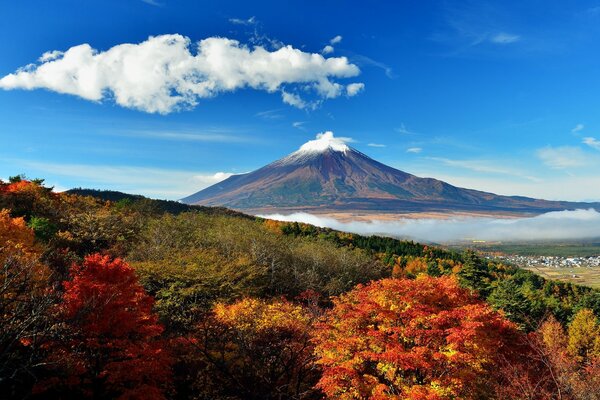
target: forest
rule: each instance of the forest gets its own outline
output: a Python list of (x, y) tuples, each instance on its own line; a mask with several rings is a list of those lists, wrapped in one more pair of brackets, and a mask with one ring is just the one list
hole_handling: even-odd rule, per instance
[(285, 399), (600, 399), (600, 291), (586, 287), (546, 280), (524, 269), (483, 258), (471, 251), (462, 252), (384, 237), (356, 235), (297, 223), (285, 223), (253, 217), (222, 208), (198, 207), (122, 194), (81, 189), (58, 193), (38, 179), (14, 176), (0, 186), (0, 394), (9, 399), (196, 399), (200, 400)]

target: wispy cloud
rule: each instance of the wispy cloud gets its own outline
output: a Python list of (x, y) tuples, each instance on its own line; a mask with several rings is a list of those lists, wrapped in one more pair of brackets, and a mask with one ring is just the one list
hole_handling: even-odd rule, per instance
[(578, 123), (575, 127), (571, 129), (571, 133), (575, 134), (581, 131), (585, 128), (584, 124)]
[(406, 150), (407, 153), (412, 153), (416, 154), (421, 153), (423, 149), (420, 147), (411, 147)]
[(509, 44), (517, 42), (522, 38), (518, 35), (502, 32), (493, 35), (489, 38), (490, 42), (498, 44)]
[(582, 142), (593, 149), (600, 150), (600, 140), (597, 139), (593, 137), (585, 137)]
[(330, 40), (330, 44), (333, 45), (337, 44), (341, 42), (343, 38), (341, 35), (338, 35), (336, 36)]
[[(580, 171), (577, 176), (553, 173), (545, 176), (533, 177), (535, 179), (522, 179), (513, 175), (489, 173), (484, 172), (480, 173), (472, 172), (468, 169), (460, 170), (452, 170), (446, 166), (440, 169), (430, 162), (420, 167), (416, 167), (409, 172), (421, 177), (431, 177), (442, 180), (455, 186), (479, 190), (498, 194), (511, 196), (515, 195), (552, 200), (577, 201), (591, 201), (600, 202), (600, 187), (597, 183), (600, 179), (600, 174), (592, 170)], [(516, 171), (518, 172), (527, 174), (527, 171)]]
[(275, 109), (271, 110), (268, 110), (256, 113), (255, 116), (256, 116), (262, 119), (271, 120), (276, 120), (284, 118), (283, 114), (281, 113), (282, 109)]
[(373, 143), (368, 143), (367, 146), (372, 147), (379, 148), (383, 148), (387, 146), (385, 144)]
[(584, 167), (590, 164), (589, 157), (578, 147), (568, 146), (554, 147), (548, 146), (538, 150), (536, 154), (542, 162), (551, 168), (556, 169), (563, 169)]
[(123, 165), (119, 166), (106, 165), (69, 164), (11, 159), (6, 161), (11, 163), (16, 168), (31, 176), (41, 176), (48, 177), (47, 181), (51, 184), (56, 183), (65, 188), (64, 181), (74, 182), (75, 186), (100, 189), (109, 189), (144, 195), (157, 198), (179, 199), (213, 184), (220, 182), (234, 174), (225, 172), (206, 172), (153, 168)]
[(159, 139), (163, 140), (178, 141), (203, 142), (230, 143), (242, 143), (253, 142), (257, 139), (250, 137), (235, 135), (219, 132), (190, 132), (168, 131), (139, 130), (137, 131), (132, 131), (110, 132), (109, 135), (115, 135), (139, 138)]
[(522, 41), (525, 36), (514, 32), (514, 19), (501, 3), (494, 4), (486, 1), (466, 1), (457, 3), (447, 3), (444, 12), (445, 26), (431, 36), (432, 40), (450, 47), (452, 52), (448, 55), (458, 55), (463, 53), (477, 51), (482, 52), (489, 51), (496, 53), (499, 46), (507, 47)]
[[(120, 106), (150, 113), (165, 114), (179, 110), (193, 108), (198, 105), (199, 100), (246, 88), (272, 93), (280, 91), (284, 103), (300, 108), (318, 105), (324, 100), (342, 96), (345, 92), (345, 86), (337, 82), (338, 79), (356, 77), (360, 72), (358, 66), (351, 63), (344, 57), (325, 57), (317, 53), (308, 53), (290, 46), (284, 46), (272, 51), (260, 46), (250, 47), (237, 41), (223, 37), (210, 37), (194, 43), (187, 37), (176, 34), (154, 36), (138, 44), (119, 44), (105, 51), (99, 51), (86, 44), (75, 46), (64, 52), (55, 50), (44, 53), (37, 64), (30, 64), (0, 79), (0, 89), (8, 90), (19, 89), (47, 89), (58, 93), (74, 95), (90, 101), (114, 100)], [(302, 90), (303, 96), (309, 96), (314, 100), (308, 100), (292, 93), (294, 89)]]
[(388, 65), (380, 61), (378, 61), (366, 56), (358, 54), (352, 54), (351, 59), (356, 63), (361, 66), (370, 66), (378, 68), (384, 71), (386, 76), (391, 79), (394, 79), (398, 76), (394, 72), (392, 68)]
[(489, 218), (474, 218), (470, 217), (443, 219), (400, 219), (395, 221), (347, 222), (341, 222), (332, 218), (302, 213), (286, 215), (279, 214), (261, 215), (263, 217), (283, 221), (296, 221), (364, 235), (380, 234), (403, 238), (410, 238), (425, 242), (449, 242), (478, 240), (501, 241), (584, 239), (600, 237), (600, 213), (592, 209), (581, 209), (579, 210), (552, 212), (531, 218), (503, 219)]
[(304, 130), (304, 125), (307, 123), (304, 121), (296, 121), (292, 123), (292, 127), (299, 129)]
[(595, 7), (591, 7), (586, 10), (586, 13), (593, 16), (600, 15), (600, 6), (593, 6)]
[(141, 0), (142, 2), (147, 4), (150, 5), (157, 7), (162, 7), (164, 4), (155, 0)]
[(257, 22), (256, 18), (253, 16), (252, 16), (247, 19), (234, 18), (230, 18), (229, 21), (230, 23), (238, 25), (247, 25), (245, 26), (251, 25), (255, 25)]
[(413, 135), (417, 134), (416, 132), (412, 131), (407, 128), (406, 127), (404, 123), (401, 123), (400, 127), (394, 129), (396, 132), (407, 135)]
[(430, 160), (439, 162), (446, 166), (464, 169), (476, 172), (496, 174), (504, 175), (522, 178), (534, 182), (538, 182), (541, 180), (523, 171), (499, 165), (489, 161), (483, 160), (461, 160), (433, 157), (427, 158)]
[(326, 45), (321, 51), (322, 55), (323, 53), (324, 55), (333, 53), (335, 49), (334, 48), (334, 47), (330, 45)]

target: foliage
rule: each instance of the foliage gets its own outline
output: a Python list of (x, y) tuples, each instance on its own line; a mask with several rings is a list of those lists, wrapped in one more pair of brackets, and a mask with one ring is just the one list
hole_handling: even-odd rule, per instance
[(568, 328), (568, 342), (567, 351), (578, 363), (586, 363), (595, 358), (600, 358), (600, 325), (596, 317), (590, 309), (582, 309), (575, 315)]
[(55, 340), (48, 345), (48, 363), (55, 368), (50, 377), (37, 386), (37, 392), (44, 392), (44, 397), (62, 397), (61, 393), (69, 392), (73, 396), (81, 398), (160, 399), (164, 397), (165, 387), (170, 379), (169, 367), (170, 359), (160, 338), (163, 329), (152, 312), (153, 300), (138, 283), (133, 269), (121, 260), (95, 254), (86, 257), (82, 265), (74, 265), (71, 270), (71, 280), (64, 283), (65, 289), (57, 312), (59, 320), (63, 322)]
[(310, 339), (314, 315), (303, 307), (284, 300), (263, 300), (246, 298), (232, 304), (217, 303), (212, 313), (202, 320), (188, 342), (187, 351), (188, 356), (179, 369), (190, 375), (186, 377), (197, 392), (201, 393), (201, 398), (212, 399), (304, 399), (315, 398), (316, 392), (313, 387), (318, 377), (313, 360), (313, 347)]
[[(509, 399), (524, 399), (541, 400), (552, 399), (575, 400), (600, 400), (600, 373), (600, 358), (597, 353), (586, 351), (594, 347), (593, 343), (598, 336), (587, 336), (581, 334), (590, 330), (598, 329), (597, 323), (589, 310), (582, 310), (575, 317), (568, 327), (567, 332), (555, 318), (550, 317), (542, 323), (538, 330), (529, 334), (527, 338), (529, 346), (533, 351), (525, 353), (520, 364), (510, 365), (512, 374), (505, 381), (505, 386), (499, 387), (496, 394), (498, 398)], [(532, 364), (539, 367), (535, 374), (530, 372)]]
[(33, 231), (26, 226), (22, 218), (11, 218), (6, 210), (0, 210), (0, 379), (0, 392), (12, 396), (25, 395), (24, 390), (30, 382), (34, 367), (41, 360), (40, 342), (49, 328), (48, 310), (53, 300), (52, 292), (49, 283), (50, 270), (39, 259), (39, 249), (35, 244)]
[(144, 261), (132, 263), (146, 291), (156, 299), (155, 309), (166, 328), (168, 333), (180, 334), (194, 328), (206, 312), (210, 310), (215, 302), (236, 299), (248, 296), (257, 296), (263, 294), (266, 283), (266, 269), (255, 266), (245, 257), (230, 259), (225, 258), (213, 249), (191, 250), (186, 254), (175, 252), (167, 259), (163, 259), (158, 262)]
[[(354, 285), (383, 277), (386, 273), (384, 266), (371, 258), (363, 250), (338, 247), (331, 243), (312, 239), (296, 239), (279, 235), (260, 223), (252, 220), (207, 215), (195, 212), (173, 216), (168, 214), (149, 222), (142, 232), (138, 243), (129, 256), (136, 266), (143, 261), (146, 269), (159, 268), (163, 265), (178, 263), (183, 259), (190, 261), (195, 256), (194, 264), (208, 263), (201, 259), (207, 255), (220, 258), (224, 264), (243, 264), (251, 276), (256, 276), (254, 292), (269, 296), (285, 295), (294, 297), (308, 289), (314, 290), (327, 296), (339, 294), (351, 289)], [(229, 281), (236, 282), (234, 277)]]
[(414, 399), (475, 398), (484, 390), (485, 378), (496, 364), (500, 354), (510, 352), (511, 341), (517, 334), (516, 327), (467, 291), (459, 287), (455, 279), (449, 277), (433, 278), (422, 276), (415, 280), (403, 279), (388, 279), (361, 286), (334, 301), (334, 307), (316, 334), (318, 362), (323, 367), (323, 376), (318, 385), (330, 398), (349, 399), (388, 399), (399, 398)]
[[(468, 252), (462, 253), (392, 238), (362, 236), (304, 224), (264, 220), (221, 208), (199, 207), (112, 192), (85, 190), (56, 194), (41, 181), (18, 176), (0, 184), (0, 222), (0, 347), (0, 394), (21, 398), (29, 396), (35, 380), (41, 398), (120, 397), (169, 397), (202, 399), (291, 398), (318, 398), (323, 394), (312, 387), (326, 370), (320, 384), (331, 397), (351, 398), (354, 392), (377, 398), (412, 398), (597, 399), (599, 368), (597, 344), (600, 291), (576, 285), (550, 281), (528, 271)], [(313, 339), (314, 322), (333, 306)], [(330, 395), (337, 385), (342, 387), (353, 381), (347, 392)], [(320, 364), (315, 364), (312, 349), (316, 343)], [(512, 324), (490, 308), (500, 310)], [(126, 258), (132, 267), (113, 257)], [(173, 391), (168, 390), (173, 373)]]

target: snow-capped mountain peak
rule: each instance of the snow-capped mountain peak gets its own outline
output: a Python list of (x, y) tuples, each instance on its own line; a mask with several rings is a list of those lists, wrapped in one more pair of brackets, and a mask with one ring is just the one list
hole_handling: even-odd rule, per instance
[(299, 152), (305, 152), (310, 153), (319, 152), (323, 152), (330, 149), (336, 151), (345, 152), (351, 149), (345, 144), (351, 140), (351, 139), (343, 137), (335, 137), (332, 131), (327, 131), (322, 133), (317, 134), (315, 140), (311, 140), (302, 145), (298, 151)]

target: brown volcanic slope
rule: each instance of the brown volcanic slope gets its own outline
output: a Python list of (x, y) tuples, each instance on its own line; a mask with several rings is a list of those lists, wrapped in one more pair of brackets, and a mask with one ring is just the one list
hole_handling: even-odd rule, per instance
[(183, 203), (212, 206), (223, 206), (234, 209), (249, 211), (253, 210), (327, 212), (411, 213), (420, 212), (459, 212), (527, 214), (538, 214), (551, 211), (580, 208), (594, 208), (600, 211), (600, 203), (580, 203), (542, 200), (516, 196), (502, 196), (491, 193), (456, 187), (442, 181), (430, 178), (421, 178), (380, 163), (340, 142), (325, 142), (321, 139), (308, 143), (299, 150), (283, 158), (253, 172), (234, 176), (183, 199)]

